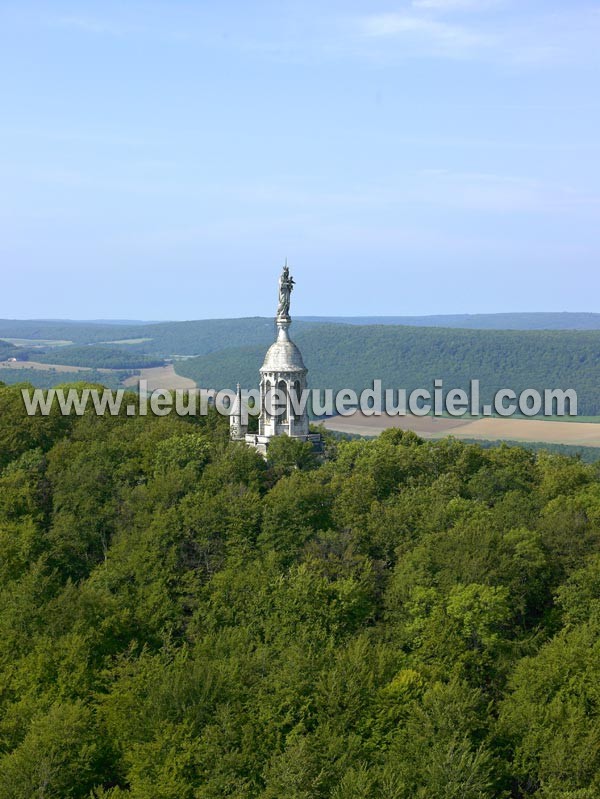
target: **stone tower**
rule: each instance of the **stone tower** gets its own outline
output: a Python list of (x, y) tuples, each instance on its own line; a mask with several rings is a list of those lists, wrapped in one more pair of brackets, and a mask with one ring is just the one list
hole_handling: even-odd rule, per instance
[[(291, 400), (293, 395), (299, 399), (306, 386), (307, 371), (299, 349), (289, 337), (288, 331), (292, 321), (289, 314), (290, 304), (290, 296), (295, 283), (286, 264), (283, 269), (279, 282), (279, 305), (276, 320), (277, 338), (267, 352), (260, 373), (261, 414), (259, 420), (259, 434), (268, 437), (284, 434), (295, 437), (308, 435), (309, 429), (307, 412), (295, 413)], [(275, 389), (279, 389), (279, 403), (284, 411), (278, 415), (270, 414), (269, 409), (269, 396)]]
[[(277, 336), (275, 342), (269, 347), (260, 371), (260, 410), (258, 434), (248, 434), (241, 423), (241, 416), (238, 412), (238, 405), (241, 409), (241, 396), (239, 385), (230, 421), (231, 439), (244, 440), (266, 455), (270, 440), (277, 435), (287, 435), (293, 438), (311, 442), (316, 449), (321, 447), (321, 435), (309, 433), (309, 421), (306, 405), (300, 406), (300, 399), (307, 386), (307, 369), (297, 345), (290, 339), (288, 331), (292, 321), (290, 314), (290, 301), (295, 282), (286, 263), (279, 279), (279, 301), (276, 318)], [(272, 392), (278, 388), (277, 396)], [(298, 399), (294, 407), (293, 398)]]

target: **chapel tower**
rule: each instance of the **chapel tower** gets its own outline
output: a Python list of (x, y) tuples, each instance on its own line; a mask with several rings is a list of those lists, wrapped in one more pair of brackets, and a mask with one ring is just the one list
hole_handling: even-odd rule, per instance
[[(301, 403), (302, 393), (307, 387), (307, 370), (299, 349), (289, 336), (289, 328), (292, 323), (290, 312), (290, 301), (295, 282), (286, 263), (279, 278), (279, 300), (275, 322), (277, 330), (276, 341), (269, 347), (260, 371), (260, 414), (258, 422), (258, 434), (247, 433), (241, 419), (241, 395), (239, 384), (230, 423), (231, 439), (244, 440), (266, 455), (270, 439), (279, 435), (286, 435), (293, 438), (311, 442), (315, 448), (320, 448), (321, 435), (309, 433), (309, 420), (306, 402)], [(277, 395), (273, 394), (278, 389)]]

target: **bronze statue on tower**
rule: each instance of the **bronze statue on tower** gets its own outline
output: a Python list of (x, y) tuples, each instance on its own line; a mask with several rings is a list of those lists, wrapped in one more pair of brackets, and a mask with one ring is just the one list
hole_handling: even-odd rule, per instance
[(295, 282), (289, 273), (289, 268), (286, 261), (279, 279), (279, 303), (277, 311), (277, 319), (281, 318), (286, 319), (290, 319), (290, 301), (291, 295)]

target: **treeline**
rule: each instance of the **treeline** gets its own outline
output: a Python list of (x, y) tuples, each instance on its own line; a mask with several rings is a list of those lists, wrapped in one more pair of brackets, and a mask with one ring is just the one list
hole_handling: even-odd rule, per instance
[(543, 442), (522, 442), (506, 440), (484, 441), (478, 441), (467, 439), (461, 439), (468, 443), (475, 443), (480, 444), (483, 448), (506, 446), (517, 447), (522, 447), (527, 450), (536, 453), (543, 452), (575, 458), (579, 459), (586, 463), (594, 464), (600, 461), (600, 447), (575, 445), (568, 445)]
[(164, 365), (164, 359), (156, 356), (148, 355), (131, 346), (119, 347), (96, 345), (84, 346), (86, 347), (66, 346), (54, 348), (42, 355), (36, 356), (36, 360), (42, 363), (51, 363), (61, 365), (109, 369), (127, 370), (159, 366)]
[(514, 313), (467, 314), (448, 314), (417, 316), (325, 317), (302, 317), (303, 321), (332, 322), (365, 325), (369, 324), (388, 325), (398, 325), (452, 328), (508, 330), (600, 330), (600, 314), (591, 312), (516, 312)]
[[(546, 442), (523, 442), (507, 440), (487, 440), (460, 438), (463, 443), (479, 445), (484, 448), (493, 448), (505, 446), (514, 447), (520, 447), (535, 453), (543, 452), (575, 458), (590, 464), (600, 461), (600, 447), (577, 445), (569, 445)], [(334, 431), (327, 431), (334, 440), (345, 441), (353, 441), (376, 438), (376, 436), (365, 436)]]
[(7, 367), (0, 370), (0, 381), (9, 385), (23, 384), (23, 386), (30, 385), (35, 388), (51, 388), (59, 386), (69, 386), (80, 381), (84, 378), (87, 382), (113, 389), (122, 388), (122, 381), (135, 373), (129, 371), (99, 372), (95, 370), (77, 371), (58, 371), (49, 367), (48, 369), (18, 368)]
[[(442, 379), (446, 389), (459, 388), (468, 389), (472, 378), (480, 379), (482, 401), (491, 402), (496, 391), (507, 387), (518, 393), (528, 388), (536, 389), (573, 388), (577, 389), (580, 415), (600, 415), (600, 331), (503, 331), (381, 326), (317, 325), (310, 328), (292, 329), (292, 336), (301, 348), (309, 373), (310, 386), (335, 389), (350, 388), (359, 391), (371, 385), (375, 378), (381, 379), (384, 387), (413, 389), (422, 387), (433, 391), (434, 379)], [(246, 346), (176, 363), (177, 372), (192, 379), (205, 388), (234, 388), (238, 380), (246, 387), (257, 386), (258, 372), (264, 357), (264, 348)]]
[(0, 799), (223, 799), (518, 799), (595, 799), (600, 793), (600, 483), (599, 470), (576, 459), (506, 447), (488, 449), (451, 440), (430, 443), (396, 429), (373, 441), (329, 442), (327, 462), (319, 462), (305, 445), (278, 438), (267, 464), (250, 448), (229, 442), (223, 417), (26, 417), (18, 389), (5, 386), (0, 397)]

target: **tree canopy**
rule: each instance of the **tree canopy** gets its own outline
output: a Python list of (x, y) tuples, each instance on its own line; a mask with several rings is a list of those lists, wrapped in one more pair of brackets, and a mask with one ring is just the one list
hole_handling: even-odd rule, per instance
[(395, 429), (374, 440), (327, 441), (327, 458), (318, 460), (295, 442), (281, 440), (267, 463), (252, 449), (229, 440), (225, 420), (212, 412), (208, 417), (27, 417), (17, 387), (0, 387), (0, 799), (282, 799), (595, 799), (600, 793), (600, 470), (570, 457), (506, 446), (490, 449), (449, 439), (433, 443)]

